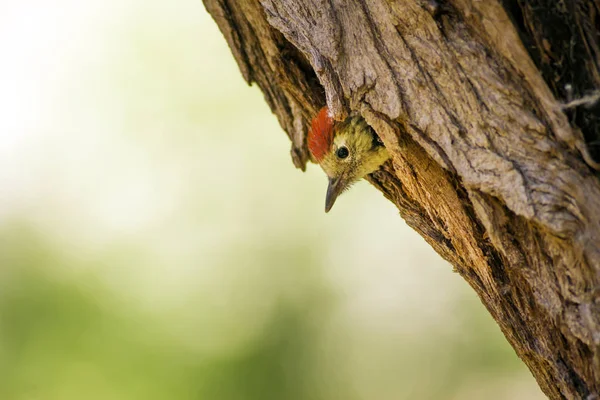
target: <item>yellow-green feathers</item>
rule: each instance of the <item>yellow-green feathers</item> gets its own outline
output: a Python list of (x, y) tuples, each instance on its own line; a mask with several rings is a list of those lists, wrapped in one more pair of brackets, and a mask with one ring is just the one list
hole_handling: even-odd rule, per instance
[(361, 116), (352, 116), (342, 122), (335, 122), (330, 116), (326, 107), (324, 107), (313, 122), (308, 138), (309, 148), (314, 157), (319, 163), (329, 178), (329, 184), (327, 192), (325, 211), (329, 211), (338, 196), (355, 182), (376, 170), (391, 157), (374, 131)]

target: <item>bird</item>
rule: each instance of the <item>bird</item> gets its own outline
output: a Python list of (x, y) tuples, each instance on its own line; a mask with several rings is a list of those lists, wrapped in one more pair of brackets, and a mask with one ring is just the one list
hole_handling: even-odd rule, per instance
[(381, 140), (372, 127), (358, 114), (351, 115), (343, 121), (335, 121), (327, 106), (324, 106), (312, 121), (307, 137), (308, 148), (315, 161), (321, 166), (328, 178), (328, 185), (325, 203), (325, 213), (329, 212), (333, 206), (337, 198), (354, 183), (379, 169), (390, 157), (389, 153)]

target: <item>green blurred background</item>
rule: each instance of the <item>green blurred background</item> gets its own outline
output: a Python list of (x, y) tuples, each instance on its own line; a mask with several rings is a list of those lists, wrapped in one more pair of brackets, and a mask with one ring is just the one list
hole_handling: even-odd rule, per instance
[(0, 400), (162, 399), (299, 399), (543, 399), (529, 371), (520, 362), (473, 292), (402, 220), (393, 206), (365, 182), (341, 197), (330, 214), (323, 213), (326, 178), (314, 164), (304, 174), (294, 168), (289, 155), (290, 144), (256, 88), (246, 86), (222, 37), (199, 0), (0, 1), (0, 379)]

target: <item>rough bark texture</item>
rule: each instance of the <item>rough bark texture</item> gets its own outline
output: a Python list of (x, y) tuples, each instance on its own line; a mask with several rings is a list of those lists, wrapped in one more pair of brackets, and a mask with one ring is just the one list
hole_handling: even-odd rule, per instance
[(527, 364), (543, 391), (552, 399), (600, 399), (600, 181), (592, 168), (600, 131), (600, 116), (593, 100), (582, 106), (570, 102), (600, 89), (599, 0), (442, 0), (203, 0), (229, 44), (246, 81), (256, 82), (291, 140), (293, 163), (302, 170), (309, 159), (305, 141), (308, 122), (326, 102), (338, 120), (358, 111), (379, 134), (392, 155), (392, 161), (368, 179), (394, 203), (407, 223), (422, 235), (441, 256), (448, 260), (475, 290), (519, 356)]

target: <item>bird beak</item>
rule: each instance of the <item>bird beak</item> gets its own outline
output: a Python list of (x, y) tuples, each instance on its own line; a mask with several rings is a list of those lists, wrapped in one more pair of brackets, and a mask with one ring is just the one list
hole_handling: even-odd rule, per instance
[(329, 178), (329, 182), (326, 197), (325, 212), (328, 213), (333, 206), (338, 196), (342, 193), (345, 188), (346, 184), (345, 180), (342, 176), (331, 178)]

